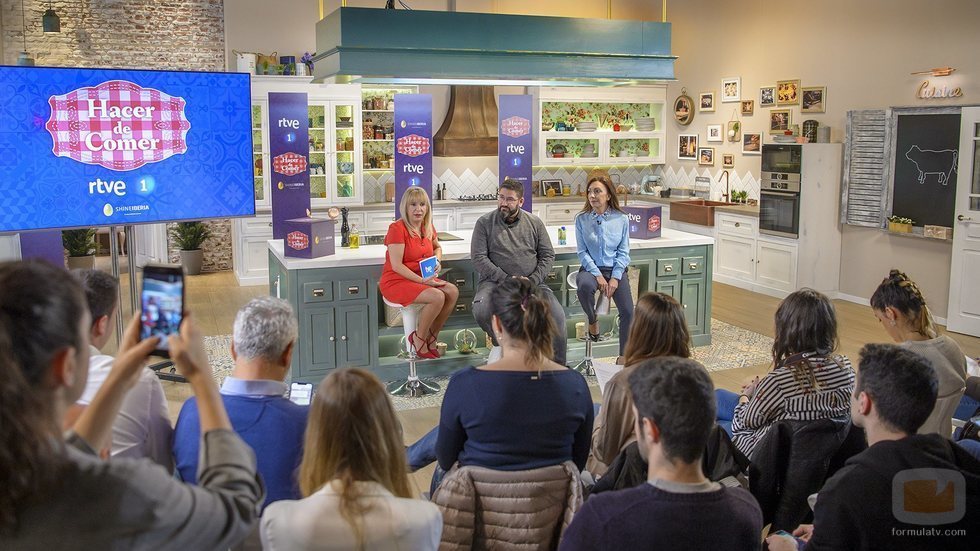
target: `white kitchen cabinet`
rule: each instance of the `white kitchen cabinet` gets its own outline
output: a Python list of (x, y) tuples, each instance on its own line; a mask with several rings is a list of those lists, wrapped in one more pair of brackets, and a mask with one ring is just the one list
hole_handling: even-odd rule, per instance
[(719, 232), (716, 239), (716, 249), (715, 274), (723, 275), (750, 282), (754, 280), (756, 271), (756, 238), (729, 234)]
[(549, 204), (544, 206), (544, 215), (543, 220), (546, 225), (562, 225), (560, 224), (570, 225), (574, 224), (574, 218), (581, 210), (580, 206), (576, 204), (563, 203), (565, 204)]
[(758, 218), (750, 216), (744, 216), (727, 213), (716, 213), (715, 221), (716, 235), (714, 279), (720, 282), (781, 298), (796, 290), (798, 286), (798, 254), (799, 246), (796, 240), (769, 236), (761, 237), (758, 233)]
[(491, 211), (491, 207), (457, 207), (455, 210), (455, 224), (453, 229), (458, 230), (472, 230), (480, 217)]
[(454, 210), (441, 210), (440, 211), (432, 213), (432, 221), (433, 225), (437, 231), (450, 231), (454, 229)]
[(756, 252), (756, 272), (755, 281), (761, 285), (789, 293), (796, 290), (797, 282), (797, 259), (798, 247), (795, 243), (791, 244), (772, 241), (768, 239), (760, 238), (757, 243)]
[[(386, 233), (390, 225), (395, 219), (393, 208), (379, 211), (366, 211), (364, 214), (366, 221), (362, 230), (370, 234), (382, 234)], [(359, 230), (363, 227), (359, 226)]]

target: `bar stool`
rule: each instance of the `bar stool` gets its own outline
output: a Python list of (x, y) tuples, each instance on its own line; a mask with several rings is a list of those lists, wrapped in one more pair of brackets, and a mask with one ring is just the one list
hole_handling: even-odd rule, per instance
[[(588, 328), (584, 337), (585, 347), (585, 356), (582, 361), (572, 368), (588, 376), (594, 376), (595, 372), (593, 362), (593, 342), (588, 335)], [(578, 271), (569, 274), (566, 279), (568, 285), (572, 290), (577, 290), (577, 277)]]
[(392, 302), (382, 296), (386, 305), (399, 309), (402, 315), (404, 333), (407, 343), (409, 371), (407, 379), (394, 381), (387, 385), (388, 393), (394, 396), (420, 397), (437, 393), (441, 390), (440, 385), (430, 380), (420, 379), (417, 374), (416, 365), (417, 358), (415, 348), (411, 339), (411, 334), (416, 331), (419, 311), (423, 308), (424, 304), (415, 304), (403, 305)]

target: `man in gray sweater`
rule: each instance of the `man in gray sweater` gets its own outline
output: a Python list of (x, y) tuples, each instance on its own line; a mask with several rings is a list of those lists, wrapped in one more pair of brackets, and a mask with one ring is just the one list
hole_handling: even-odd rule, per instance
[(478, 219), (473, 231), (471, 249), (471, 256), (474, 266), (481, 278), (473, 302), (473, 315), (480, 327), (490, 335), (497, 351), (499, 345), (493, 335), (490, 322), (492, 314), (489, 302), (490, 294), (495, 285), (511, 277), (524, 278), (539, 286), (548, 298), (559, 333), (553, 344), (556, 363), (565, 364), (567, 346), (564, 309), (544, 280), (551, 269), (555, 256), (551, 242), (543, 222), (533, 214), (522, 211), (523, 199), (523, 185), (518, 181), (507, 179), (500, 186), (498, 193), (498, 208)]

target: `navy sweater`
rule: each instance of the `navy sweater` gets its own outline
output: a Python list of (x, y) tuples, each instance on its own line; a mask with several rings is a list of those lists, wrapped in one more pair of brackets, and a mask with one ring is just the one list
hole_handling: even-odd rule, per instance
[(548, 466), (571, 460), (581, 469), (585, 466), (589, 451), (594, 413), (590, 391), (582, 375), (572, 370), (535, 372), (488, 371), (469, 367), (454, 374), (450, 380), (442, 406), (436, 450), (440, 466), (448, 471), (458, 459), (461, 465), (475, 465), (499, 470), (516, 471)]

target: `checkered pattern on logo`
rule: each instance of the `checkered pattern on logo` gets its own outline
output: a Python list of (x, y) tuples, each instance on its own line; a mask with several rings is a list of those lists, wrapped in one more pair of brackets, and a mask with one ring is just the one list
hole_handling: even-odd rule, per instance
[(513, 116), (505, 119), (501, 122), (501, 132), (509, 137), (516, 138), (526, 135), (530, 132), (530, 121), (525, 118), (517, 116)]
[(301, 173), (307, 170), (307, 162), (306, 157), (293, 152), (288, 152), (277, 156), (273, 160), (273, 170), (277, 173), (287, 176), (293, 176)]
[(396, 146), (399, 153), (411, 157), (416, 157), (428, 153), (430, 148), (430, 139), (414, 134), (398, 138)]
[(309, 239), (307, 235), (299, 231), (293, 231), (286, 235), (286, 241), (289, 247), (295, 250), (302, 250), (308, 248), (309, 244)]
[[(151, 88), (144, 88), (129, 81), (111, 80), (94, 87), (80, 88), (63, 95), (49, 97), (51, 115), (45, 126), (53, 138), (53, 153), (60, 157), (67, 157), (85, 164), (99, 165), (112, 170), (127, 171), (136, 169), (148, 163), (158, 162), (187, 151), (186, 137), (191, 125), (185, 114), (186, 101), (182, 97), (172, 96)], [(154, 107), (150, 117), (109, 117), (107, 113), (97, 115), (89, 113), (88, 100), (104, 101), (107, 112), (110, 107)], [(93, 145), (101, 145), (107, 140), (158, 140), (156, 148), (148, 150), (90, 149), (85, 140), (93, 132), (100, 136), (89, 138)], [(112, 129), (119, 123), (131, 129), (131, 134), (115, 134)]]

